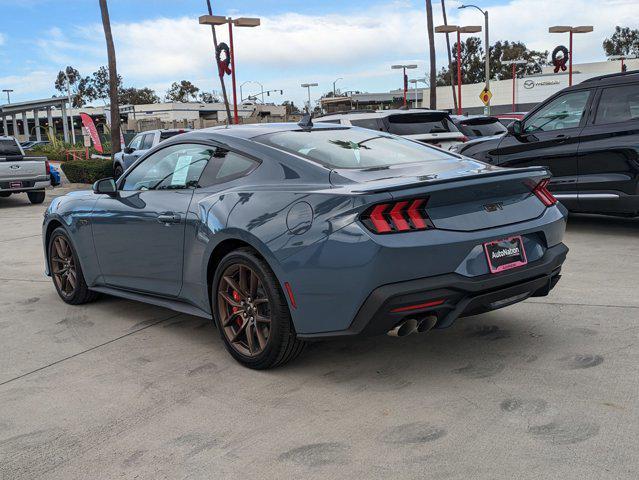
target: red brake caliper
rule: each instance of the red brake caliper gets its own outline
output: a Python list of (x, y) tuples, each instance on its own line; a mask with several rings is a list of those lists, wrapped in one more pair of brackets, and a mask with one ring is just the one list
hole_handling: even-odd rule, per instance
[[(238, 292), (234, 290), (233, 289), (232, 295), (233, 299), (238, 302), (240, 302), (241, 298)], [(243, 323), (241, 317), (237, 317), (236, 322), (239, 328)], [(239, 307), (232, 307), (232, 311), (233, 313), (237, 312), (238, 308)]]

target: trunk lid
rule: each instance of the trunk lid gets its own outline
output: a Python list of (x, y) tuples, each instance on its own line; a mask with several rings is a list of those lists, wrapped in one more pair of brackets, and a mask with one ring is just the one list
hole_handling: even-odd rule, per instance
[(0, 181), (5, 180), (17, 180), (22, 179), (26, 180), (47, 175), (45, 159), (29, 160), (27, 156), (22, 159), (18, 160), (12, 160), (8, 159), (4, 160), (0, 159)]
[(547, 207), (531, 192), (536, 184), (551, 175), (542, 167), (533, 167), (522, 169), (505, 169), (466, 159), (452, 159), (440, 161), (363, 170), (332, 170), (331, 182), (336, 185), (348, 186), (353, 193), (387, 192), (396, 200), (420, 197), (428, 197), (426, 209), (433, 224), (438, 230), (473, 231), (521, 222), (539, 217)]

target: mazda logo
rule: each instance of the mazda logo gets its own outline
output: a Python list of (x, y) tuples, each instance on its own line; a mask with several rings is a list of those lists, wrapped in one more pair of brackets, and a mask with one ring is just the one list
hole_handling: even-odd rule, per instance
[(533, 80), (526, 80), (523, 85), (525, 89), (530, 89), (534, 88), (535, 84)]

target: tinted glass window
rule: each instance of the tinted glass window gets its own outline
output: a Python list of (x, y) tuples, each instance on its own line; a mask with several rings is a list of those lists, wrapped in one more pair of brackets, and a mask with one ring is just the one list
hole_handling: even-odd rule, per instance
[(459, 131), (448, 118), (448, 114), (441, 112), (430, 112), (428, 113), (419, 113), (390, 115), (387, 119), (389, 123), (389, 132), (395, 134), (402, 135), (440, 133), (453, 132)]
[(21, 155), (22, 153), (17, 143), (12, 139), (10, 140), (0, 140), (0, 156), (11, 155)]
[(155, 135), (154, 133), (152, 134), (146, 134), (144, 137), (143, 143), (141, 149), (146, 150), (152, 148)]
[(508, 130), (496, 119), (491, 119), (482, 121), (462, 122), (460, 125), (460, 129), (465, 135), (482, 137), (500, 134), (505, 132)]
[(167, 139), (185, 132), (184, 130), (179, 130), (177, 131), (164, 131), (160, 133), (160, 141)]
[(232, 180), (246, 175), (255, 169), (259, 164), (258, 162), (239, 154), (227, 150), (222, 148), (216, 148), (212, 158), (199, 181), (200, 186), (204, 187)]
[(639, 119), (639, 84), (628, 85), (603, 89), (600, 99), (595, 121), (596, 124), (601, 124), (621, 122)]
[(399, 164), (446, 159), (453, 159), (451, 155), (437, 149), (392, 135), (361, 129), (350, 129), (299, 131), (288, 131), (264, 135), (255, 139), (261, 142), (304, 157), (331, 168), (350, 168), (354, 169), (387, 166)]
[(161, 150), (148, 157), (139, 164), (135, 168), (125, 179), (122, 190), (178, 189), (187, 188), (195, 188), (199, 186), (198, 182), (202, 173), (210, 158), (215, 152), (215, 147), (190, 144), (182, 144), (168, 147)]
[(378, 118), (371, 118), (369, 119), (363, 119), (351, 120), (350, 123), (355, 126), (379, 131), (382, 130), (381, 125)]
[(143, 137), (143, 135), (136, 135), (138, 136), (134, 137), (129, 145), (130, 148), (136, 149), (140, 149), (140, 145)]
[(583, 116), (591, 91), (579, 91), (565, 94), (558, 97), (543, 107), (528, 119), (525, 123), (524, 131), (528, 133), (538, 131), (550, 131), (578, 127)]

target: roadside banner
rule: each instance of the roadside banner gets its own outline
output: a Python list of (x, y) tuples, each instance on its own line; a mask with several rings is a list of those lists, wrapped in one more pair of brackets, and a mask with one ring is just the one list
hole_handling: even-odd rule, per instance
[(95, 125), (92, 119), (88, 114), (84, 113), (80, 113), (80, 115), (83, 125), (87, 130), (97, 152), (103, 153), (103, 148), (101, 143), (100, 138)]

